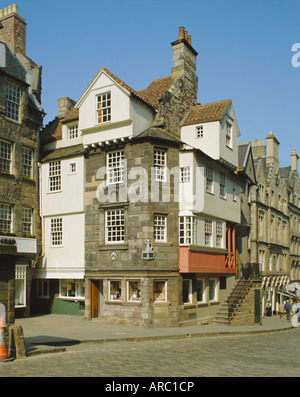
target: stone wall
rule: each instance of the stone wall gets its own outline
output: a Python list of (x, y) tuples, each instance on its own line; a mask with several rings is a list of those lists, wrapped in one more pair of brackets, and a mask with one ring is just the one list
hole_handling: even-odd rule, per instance
[[(98, 168), (105, 167), (107, 152), (98, 150), (90, 153), (86, 156), (86, 189), (85, 193), (86, 205), (86, 242), (85, 246), (87, 283), (86, 284), (86, 315), (89, 316), (90, 307), (89, 280), (97, 279), (103, 281), (103, 298), (102, 315), (105, 320), (148, 326), (170, 325), (177, 321), (178, 313), (178, 283), (180, 279), (178, 275), (178, 202), (174, 202), (174, 187), (171, 182), (170, 201), (162, 202), (162, 186), (158, 196), (151, 200), (151, 167), (153, 167), (154, 149), (158, 147), (167, 150), (167, 162), (170, 169), (178, 165), (179, 152), (177, 146), (173, 144), (154, 141), (150, 139), (130, 143), (123, 146), (128, 172), (135, 167), (143, 167), (148, 177), (148, 196), (147, 200), (130, 201), (126, 195), (121, 200), (114, 203), (108, 202), (99, 202), (96, 196), (96, 190), (101, 181), (95, 180)], [(125, 220), (125, 242), (121, 244), (105, 244), (105, 210), (124, 208)], [(154, 214), (162, 214), (167, 216), (167, 241), (163, 243), (154, 242), (153, 233), (153, 224)], [(139, 279), (141, 291), (141, 302), (127, 302), (126, 291), (127, 280)], [(163, 280), (167, 282), (167, 292), (168, 302), (153, 302), (153, 284), (154, 280)], [(118, 302), (109, 302), (108, 280), (120, 280), (122, 284), (122, 300)], [(146, 260), (142, 258), (142, 252), (146, 247), (145, 242), (149, 238), (154, 254), (154, 260)], [(117, 197), (120, 193), (120, 185), (115, 185)], [(128, 180), (129, 187), (140, 177), (134, 180)], [(116, 253), (116, 258), (112, 259), (111, 255), (112, 251)], [(116, 147), (109, 150), (117, 150)]]

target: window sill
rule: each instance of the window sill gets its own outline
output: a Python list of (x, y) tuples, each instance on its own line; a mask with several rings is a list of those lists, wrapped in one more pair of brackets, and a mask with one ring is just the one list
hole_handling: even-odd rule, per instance
[(6, 116), (5, 117), (6, 120), (18, 125), (20, 125), (23, 123), (21, 121), (12, 119)]
[(2, 177), (10, 179), (15, 179), (15, 175), (13, 175), (13, 174), (0, 171), (0, 177)]
[(156, 306), (167, 306), (171, 304), (170, 302), (166, 301), (153, 301), (153, 304)]
[(55, 191), (47, 191), (47, 194), (51, 194), (60, 193), (63, 191), (61, 190), (57, 190)]
[(151, 244), (153, 248), (154, 247), (156, 246), (165, 247), (171, 247), (172, 245), (172, 243), (164, 242), (159, 242), (157, 241)]
[(69, 301), (85, 301), (85, 297), (69, 297), (60, 296), (56, 299), (62, 300)]
[(122, 250), (127, 250), (128, 248), (128, 243), (117, 243), (115, 244), (100, 244), (99, 247), (99, 251), (105, 251)]
[(36, 185), (36, 183), (32, 178), (24, 177), (23, 175), (23, 182), (25, 182), (29, 184)]

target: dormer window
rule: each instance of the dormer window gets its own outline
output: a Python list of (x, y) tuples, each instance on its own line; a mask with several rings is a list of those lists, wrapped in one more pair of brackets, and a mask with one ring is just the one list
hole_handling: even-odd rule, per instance
[(12, 120), (19, 122), (20, 113), (21, 91), (20, 87), (17, 86), (9, 83), (7, 83), (6, 90), (6, 114), (5, 112), (6, 117)]
[(68, 139), (74, 139), (78, 137), (78, 125), (72, 125), (74, 126), (69, 126), (68, 129)]
[(111, 94), (112, 93), (108, 92), (97, 96), (97, 121), (99, 124), (111, 121)]

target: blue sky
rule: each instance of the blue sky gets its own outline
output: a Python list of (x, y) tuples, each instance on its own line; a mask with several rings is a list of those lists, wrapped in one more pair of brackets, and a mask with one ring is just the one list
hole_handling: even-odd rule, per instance
[(170, 75), (173, 55), (171, 43), (177, 39), (179, 26), (184, 26), (191, 36), (193, 46), (198, 53), (197, 68), (199, 87), (198, 102), (204, 103), (232, 98), (241, 134), (240, 142), (264, 139), (271, 130), (280, 142), (280, 166), (290, 165), (290, 154), (294, 148), (300, 156), (299, 132), (300, 124), (300, 68), (292, 67), (292, 45), (300, 42), (300, 2), (296, 0), (199, 0), (55, 0), (13, 0), (9, 2), (0, 0), (0, 9), (14, 3), (18, 4), (18, 13), (27, 21), (27, 55), (43, 68), (43, 88), (42, 103), (46, 113), (45, 124), (53, 119), (58, 113), (57, 98), (65, 95), (77, 101), (100, 67), (104, 66), (133, 88), (137, 90), (147, 87), (153, 79)]

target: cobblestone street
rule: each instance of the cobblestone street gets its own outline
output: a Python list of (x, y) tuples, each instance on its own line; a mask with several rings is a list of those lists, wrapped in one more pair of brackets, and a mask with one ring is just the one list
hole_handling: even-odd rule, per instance
[(116, 342), (100, 344), (92, 343), (85, 343), (67, 347), (66, 352), (41, 355), (31, 357), (6, 363), (0, 363), (0, 377), (101, 377), (182, 377), (242, 377), (246, 376), (259, 377), (298, 377), (300, 361), (300, 335), (299, 330), (270, 335), (222, 336), (184, 339), (131, 342)]

